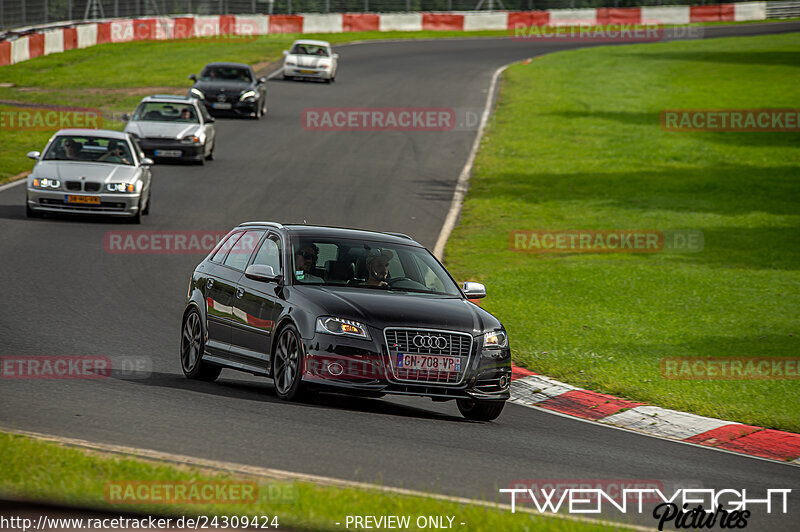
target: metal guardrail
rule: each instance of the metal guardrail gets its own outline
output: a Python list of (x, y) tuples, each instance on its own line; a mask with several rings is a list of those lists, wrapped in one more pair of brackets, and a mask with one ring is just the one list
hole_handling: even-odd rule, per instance
[(795, 18), (800, 17), (800, 1), (773, 1), (766, 3), (766, 14), (768, 19), (778, 19)]
[(334, 13), (436, 11), (515, 10), (532, 10), (673, 5), (695, 5), (727, 3), (723, 0), (0, 0), (0, 30), (67, 21), (93, 20), (122, 17), (137, 17), (182, 14), (215, 15), (220, 14), (249, 14)]

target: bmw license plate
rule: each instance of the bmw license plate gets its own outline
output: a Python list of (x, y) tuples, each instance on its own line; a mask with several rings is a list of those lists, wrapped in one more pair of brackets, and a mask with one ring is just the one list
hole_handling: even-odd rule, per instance
[(71, 195), (66, 195), (65, 199), (67, 203), (84, 204), (100, 204), (100, 196), (93, 196)]
[(461, 368), (461, 359), (458, 357), (431, 355), (398, 353), (396, 357), (396, 368), (398, 369), (449, 372), (460, 372)]
[(179, 150), (154, 150), (155, 156), (160, 157), (181, 157), (183, 153)]
[(222, 103), (216, 102), (212, 104), (213, 109), (227, 110), (232, 108), (232, 104), (230, 103)]

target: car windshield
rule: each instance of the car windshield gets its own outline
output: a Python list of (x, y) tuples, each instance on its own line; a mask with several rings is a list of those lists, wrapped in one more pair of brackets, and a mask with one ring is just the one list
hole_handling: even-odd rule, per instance
[(329, 56), (328, 50), (326, 46), (323, 46), (311, 44), (295, 44), (290, 51), (290, 54), (295, 55), (307, 55), (327, 57)]
[(213, 67), (205, 67), (201, 73), (200, 79), (204, 81), (229, 81), (252, 82), (252, 77), (249, 70), (237, 67), (229, 67), (215, 66)]
[(193, 105), (167, 102), (147, 102), (139, 105), (135, 111), (132, 120), (138, 121), (177, 122), (192, 123), (199, 123), (199, 117)]
[(73, 135), (60, 135), (51, 143), (43, 157), (44, 160), (60, 160), (86, 162), (92, 162), (127, 165), (133, 165), (133, 158), (127, 141), (120, 139), (116, 139), (101, 137)]
[(460, 296), (461, 292), (449, 275), (428, 250), (420, 247), (359, 240), (319, 238), (297, 239), (293, 244), (293, 274), (295, 284), (330, 285), (356, 287), (367, 289), (384, 290)]

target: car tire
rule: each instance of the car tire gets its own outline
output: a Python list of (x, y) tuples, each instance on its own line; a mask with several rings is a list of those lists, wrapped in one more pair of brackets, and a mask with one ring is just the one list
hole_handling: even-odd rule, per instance
[(202, 166), (204, 165), (206, 160), (205, 150), (205, 146), (204, 144), (202, 153), (200, 157), (195, 161), (197, 165), (201, 165)]
[(214, 142), (211, 147), (211, 149), (205, 159), (210, 161), (214, 160), (214, 156), (215, 142)]
[(300, 401), (309, 399), (313, 396), (313, 392), (302, 385), (302, 367), (304, 355), (302, 341), (298, 332), (294, 325), (289, 324), (282, 328), (274, 347), (272, 361), (272, 374), (275, 391), (279, 398), (289, 401)]
[(202, 360), (205, 343), (200, 314), (196, 308), (192, 308), (186, 314), (182, 322), (180, 352), (182, 369), (185, 376), (190, 379), (211, 382), (217, 379), (222, 369), (220, 366), (207, 363)]
[(141, 201), (140, 199), (139, 208), (136, 213), (132, 216), (128, 218), (128, 223), (133, 224), (141, 224), (142, 210), (141, 205)]
[(26, 203), (26, 217), (29, 218), (41, 218), (42, 214), (34, 210)]
[(458, 409), (465, 418), (472, 421), (491, 421), (497, 418), (502, 411), (505, 405), (505, 401), (481, 401), (462, 399), (458, 399), (457, 402)]

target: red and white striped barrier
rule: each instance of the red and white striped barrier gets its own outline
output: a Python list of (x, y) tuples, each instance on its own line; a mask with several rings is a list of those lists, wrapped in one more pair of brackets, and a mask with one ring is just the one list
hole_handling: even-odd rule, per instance
[(73, 27), (40, 30), (9, 41), (0, 41), (0, 66), (13, 64), (44, 55), (101, 44), (148, 40), (160, 40), (228, 36), (250, 36), (285, 33), (309, 34), (372, 31), (452, 31), (513, 30), (521, 26), (563, 25), (646, 24), (686, 24), (692, 22), (766, 20), (766, 2), (746, 2), (700, 6), (666, 6), (629, 8), (561, 9), (542, 11), (532, 11), (411, 13), (259, 15), (230, 15), (157, 17), (133, 19), (118, 19), (94, 23), (78, 24)]

